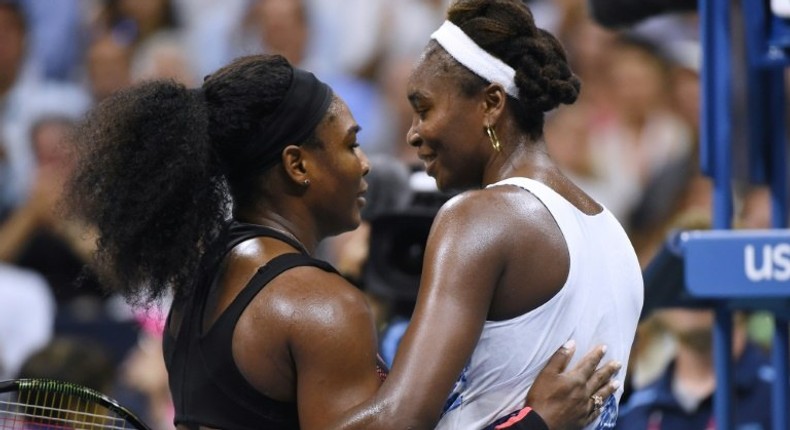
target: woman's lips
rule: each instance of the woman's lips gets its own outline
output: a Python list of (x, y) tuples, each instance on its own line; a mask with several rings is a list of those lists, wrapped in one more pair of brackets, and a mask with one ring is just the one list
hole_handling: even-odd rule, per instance
[(430, 176), (433, 176), (433, 173), (435, 164), (436, 156), (434, 155), (419, 155), (420, 160), (423, 161), (425, 168), (426, 173)]

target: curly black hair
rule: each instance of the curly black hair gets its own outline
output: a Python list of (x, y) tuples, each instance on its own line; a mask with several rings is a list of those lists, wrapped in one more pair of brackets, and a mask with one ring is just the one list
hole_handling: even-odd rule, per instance
[[(543, 135), (544, 113), (564, 104), (571, 104), (575, 102), (579, 94), (581, 84), (578, 78), (571, 70), (562, 45), (551, 33), (536, 26), (531, 11), (521, 0), (457, 0), (448, 10), (447, 19), (460, 28), (479, 46), (515, 69), (515, 82), (519, 91), (518, 100), (508, 97), (508, 108), (513, 114), (522, 130), (535, 141)], [(462, 67), (455, 66), (456, 70), (462, 70), (458, 77), (462, 92), (468, 96), (478, 93), (488, 82)], [(425, 56), (442, 55), (454, 65), (459, 64), (435, 42), (431, 41)]]
[(259, 132), (284, 97), (293, 75), (293, 68), (282, 56), (259, 55), (240, 58), (207, 77), (201, 89), (189, 89), (173, 81), (149, 81), (117, 93), (97, 106), (78, 127), (74, 137), (78, 158), (77, 168), (67, 188), (66, 206), (70, 213), (96, 226), (99, 232), (98, 248), (95, 257), (96, 269), (103, 283), (135, 303), (148, 304), (171, 292), (180, 297), (191, 294), (200, 267), (206, 267), (206, 254), (228, 223), (230, 205), (250, 204), (262, 186), (261, 173), (249, 174), (234, 166), (234, 161), (242, 158), (252, 145), (266, 145), (266, 140)]

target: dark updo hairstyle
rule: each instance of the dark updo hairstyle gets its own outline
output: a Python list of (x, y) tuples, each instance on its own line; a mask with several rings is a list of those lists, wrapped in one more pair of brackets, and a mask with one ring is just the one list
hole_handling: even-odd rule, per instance
[[(95, 262), (102, 281), (134, 303), (148, 304), (172, 290), (178, 298), (189, 294), (200, 269), (211, 265), (204, 258), (211, 244), (224, 232), (231, 202), (236, 205), (252, 204), (263, 183), (260, 172), (249, 173), (233, 165), (253, 148), (267, 143), (261, 131), (286, 94), (293, 74), (292, 66), (281, 56), (258, 55), (240, 58), (207, 77), (201, 89), (191, 90), (173, 81), (149, 81), (119, 92), (98, 105), (75, 132), (79, 166), (69, 185), (66, 203), (70, 213), (97, 227), (99, 236)], [(307, 141), (315, 141), (314, 131)]]
[[(544, 113), (562, 104), (572, 104), (578, 98), (580, 82), (570, 69), (565, 52), (559, 41), (550, 33), (536, 26), (532, 14), (522, 0), (458, 0), (449, 7), (447, 19), (460, 28), (480, 47), (509, 65), (516, 71), (515, 80), (519, 93), (518, 101), (508, 96), (508, 105), (522, 130), (535, 141), (543, 135)], [(470, 71), (461, 78), (461, 86), (464, 94), (470, 96), (478, 93), (487, 82)], [(441, 47), (433, 40), (431, 46), (434, 50)]]

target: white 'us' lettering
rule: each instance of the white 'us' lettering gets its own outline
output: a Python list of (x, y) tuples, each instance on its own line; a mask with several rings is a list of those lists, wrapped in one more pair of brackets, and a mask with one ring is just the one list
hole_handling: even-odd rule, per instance
[(744, 249), (744, 265), (746, 277), (751, 281), (755, 282), (764, 281), (786, 281), (790, 280), (790, 244), (786, 243), (782, 243), (774, 245), (762, 245), (762, 256), (758, 256), (754, 245), (747, 245)]

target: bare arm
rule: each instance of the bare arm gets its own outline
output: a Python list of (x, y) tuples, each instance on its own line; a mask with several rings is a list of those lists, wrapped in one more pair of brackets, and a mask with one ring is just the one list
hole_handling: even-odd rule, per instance
[(245, 377), (260, 391), (279, 400), (297, 402), (300, 428), (307, 430), (325, 429), (350, 408), (373, 396), (381, 383), (376, 370), (376, 334), (371, 313), (363, 294), (338, 275), (312, 267), (298, 267), (283, 273), (257, 296), (251, 314), (245, 314), (236, 329), (240, 335), (234, 341), (234, 354)]
[(435, 221), (427, 243), (424, 268), (418, 300), (412, 320), (399, 348), (392, 371), (383, 386), (372, 399), (359, 406), (332, 428), (343, 429), (361, 428), (368, 429), (408, 428), (417, 429), (433, 428), (438, 421), (444, 404), (453, 385), (472, 353), (480, 335), (502, 268), (501, 248), (498, 244), (504, 229), (490, 223), (491, 213), (484, 213), (496, 209), (484, 204), (470, 205), (468, 200), (457, 198), (441, 210)]
[[(299, 334), (293, 337), (291, 351), (297, 374), (297, 399), (301, 429), (324, 429), (349, 408), (371, 397), (381, 384), (376, 371), (376, 334), (371, 313), (363, 295), (349, 285), (344, 285), (340, 292), (334, 294), (323, 303), (316, 303), (306, 324), (294, 328)], [(346, 282), (338, 276), (334, 276), (336, 282)], [(320, 287), (325, 290), (334, 288), (325, 284)]]
[[(412, 321), (400, 345), (390, 376), (374, 397), (353, 409), (331, 428), (338, 429), (429, 429), (436, 425), (449, 392), (475, 348), (488, 314), (495, 288), (504, 269), (508, 229), (491, 221), (504, 209), (497, 206), (496, 198), (474, 203), (457, 198), (438, 213), (428, 240), (424, 268), (418, 300)], [(574, 348), (559, 350), (538, 377), (527, 401), (544, 419), (551, 430), (581, 428), (596, 418), (598, 411), (592, 410), (592, 394), (598, 394), (605, 398), (617, 388), (608, 381), (618, 368), (618, 363), (610, 363), (595, 372), (603, 354), (603, 349), (592, 350), (573, 370), (565, 371)], [(516, 420), (511, 429), (540, 429), (539, 420)], [(521, 229), (519, 235), (530, 235)]]
[[(277, 307), (288, 329), (288, 345), (295, 369), (300, 422), (305, 429), (324, 428), (347, 429), (434, 428), (449, 392), (476, 345), (489, 309), (494, 289), (502, 271), (502, 232), (508, 230), (490, 224), (491, 214), (479, 213), (479, 209), (497, 211), (496, 206), (459, 204), (458, 200), (440, 212), (428, 241), (421, 291), (410, 328), (403, 340), (391, 374), (379, 392), (375, 370), (375, 333), (370, 313), (361, 294), (339, 277), (331, 275), (304, 274), (302, 282), (287, 282), (291, 306)], [(559, 364), (548, 366), (531, 399), (536, 409), (544, 412), (549, 423), (577, 422), (580, 411), (586, 416), (589, 402), (588, 379), (603, 355), (595, 351), (583, 370), (563, 371), (573, 351), (568, 351), (566, 355), (560, 355)], [(558, 398), (564, 399), (560, 405), (551, 405)], [(292, 274), (314, 269), (295, 269)]]

